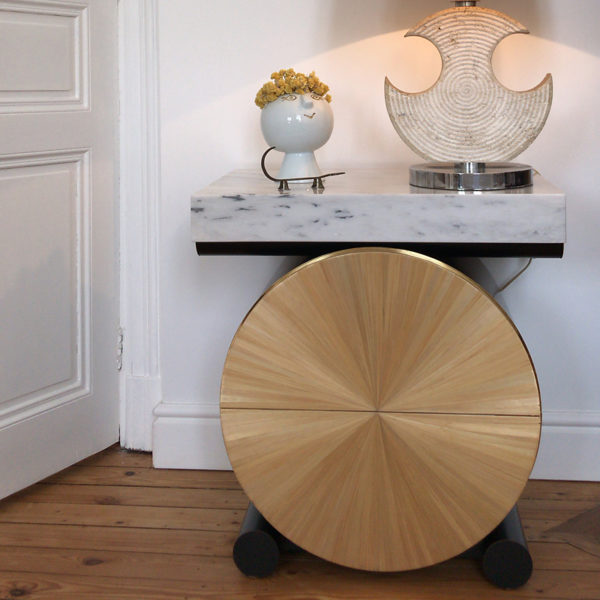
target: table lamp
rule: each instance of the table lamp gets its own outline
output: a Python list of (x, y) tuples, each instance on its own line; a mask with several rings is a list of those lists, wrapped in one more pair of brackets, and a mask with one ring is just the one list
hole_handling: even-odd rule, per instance
[(544, 127), (552, 104), (553, 90), (552, 77), (549, 73), (539, 85), (528, 91), (510, 91), (496, 79), (491, 65), (492, 56), (499, 42), (513, 33), (530, 33), (523, 25), (506, 15), (494, 10), (478, 6), (478, 0), (454, 1), (455, 6), (432, 15), (407, 32), (406, 36), (420, 36), (432, 42), (442, 55), (442, 70), (438, 82), (422, 93), (404, 93), (385, 78), (385, 97), (388, 114), (398, 134), (411, 149), (430, 162), (410, 167), (410, 184), (417, 187), (457, 190), (494, 190), (524, 187), (532, 184), (533, 171), (530, 166), (508, 162), (528, 148)]

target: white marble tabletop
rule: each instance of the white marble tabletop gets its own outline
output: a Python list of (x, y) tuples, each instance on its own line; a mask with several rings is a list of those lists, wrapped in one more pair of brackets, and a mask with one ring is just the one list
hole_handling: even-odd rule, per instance
[(276, 183), (267, 180), (259, 170), (235, 170), (192, 196), (192, 241), (203, 243), (254, 242), (347, 242), (477, 244), (564, 244), (566, 235), (566, 195), (536, 173), (532, 187), (500, 192), (449, 192), (414, 188), (408, 185), (408, 166), (348, 169), (345, 175), (324, 179), (326, 189), (320, 193), (313, 191), (309, 184), (290, 184), (290, 191), (279, 192)]

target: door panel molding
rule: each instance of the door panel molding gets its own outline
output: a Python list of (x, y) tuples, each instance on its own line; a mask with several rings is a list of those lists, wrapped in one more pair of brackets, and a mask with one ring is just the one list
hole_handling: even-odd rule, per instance
[[(11, 264), (3, 265), (4, 276), (15, 277), (15, 289), (22, 298), (28, 298), (27, 281), (32, 278), (44, 277), (49, 269), (49, 261), (58, 262), (68, 260), (69, 265), (58, 265), (56, 273), (62, 270), (71, 283), (68, 293), (71, 327), (69, 340), (45, 339), (46, 350), (60, 352), (66, 345), (71, 355), (64, 360), (70, 365), (57, 365), (53, 371), (69, 370), (69, 377), (56, 374), (52, 382), (52, 372), (35, 378), (33, 366), (28, 375), (27, 364), (40, 341), (34, 338), (28, 343), (22, 338), (30, 326), (31, 312), (20, 309), (18, 297), (6, 299), (6, 308), (14, 314), (6, 326), (20, 353), (4, 357), (5, 373), (4, 389), (20, 390), (12, 397), (0, 398), (0, 429), (19, 422), (32, 416), (84, 397), (90, 393), (91, 356), (90, 251), (90, 149), (74, 149), (62, 151), (0, 156), (0, 181), (4, 179), (6, 195), (5, 203), (12, 202), (11, 191), (16, 186), (30, 186), (30, 210), (38, 210), (37, 226), (33, 220), (23, 225), (23, 231), (27, 231), (27, 236), (19, 235), (13, 241), (14, 264), (21, 267), (11, 274)], [(52, 236), (50, 219), (43, 219), (52, 213), (54, 207), (48, 205), (53, 182), (67, 188), (70, 195), (69, 206), (59, 207), (67, 213), (70, 220), (67, 235), (57, 229)], [(32, 245), (30, 260), (36, 261), (26, 269), (22, 269), (24, 256)], [(46, 299), (39, 299), (40, 316), (44, 316)], [(64, 327), (45, 333), (60, 336)], [(11, 207), (5, 205), (3, 209), (4, 218), (11, 222), (6, 213)], [(1, 254), (8, 258), (10, 264), (11, 248)], [(26, 391), (22, 387), (27, 384), (34, 387)], [(56, 319), (58, 315), (50, 314), (48, 319)], [(10, 238), (9, 231), (2, 238)], [(48, 238), (39, 240), (45, 234)]]
[[(15, 2), (0, 0), (0, 54), (8, 54), (11, 58), (0, 72), (0, 114), (73, 110), (87, 110), (89, 106), (89, 19), (87, 4), (73, 2), (26, 0)], [(34, 43), (47, 45), (47, 52), (43, 53), (32, 51)], [(21, 51), (14, 52), (15, 43), (21, 46)]]

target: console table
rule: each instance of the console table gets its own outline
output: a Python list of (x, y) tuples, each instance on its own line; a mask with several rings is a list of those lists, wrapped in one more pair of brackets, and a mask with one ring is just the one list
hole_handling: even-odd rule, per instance
[(225, 442), (234, 471), (251, 502), (233, 553), (237, 566), (247, 575), (266, 576), (274, 571), (281, 547), (298, 546), (332, 562), (359, 569), (393, 571), (421, 568), (464, 553), (481, 556), (485, 575), (499, 587), (519, 587), (530, 577), (532, 564), (515, 505), (531, 472), (539, 443), (541, 416), (538, 383), (528, 351), (509, 317), (477, 283), (441, 261), (460, 256), (562, 257), (565, 238), (565, 195), (536, 174), (533, 187), (505, 192), (440, 192), (409, 187), (406, 168), (353, 169), (344, 176), (328, 180), (325, 191), (299, 185), (281, 193), (257, 171), (236, 170), (192, 197), (192, 236), (199, 254), (296, 254), (314, 257), (276, 282), (255, 305), (238, 329), (227, 356), (221, 387), (221, 418)]
[(506, 256), (561, 257), (565, 240), (565, 195), (537, 174), (533, 186), (508, 192), (450, 192), (410, 188), (407, 167), (354, 169), (343, 176), (328, 179), (326, 189), (314, 191), (308, 185), (282, 193), (257, 170), (236, 170), (192, 196), (192, 237), (200, 254), (309, 255), (359, 246), (392, 246), (436, 256)]

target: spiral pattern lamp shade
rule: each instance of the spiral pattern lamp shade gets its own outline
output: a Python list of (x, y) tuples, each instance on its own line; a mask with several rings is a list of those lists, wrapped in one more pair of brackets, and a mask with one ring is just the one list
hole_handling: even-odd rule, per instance
[(545, 124), (552, 104), (553, 88), (552, 77), (548, 74), (538, 86), (528, 91), (512, 91), (501, 85), (494, 75), (491, 62), (493, 52), (500, 41), (513, 33), (529, 33), (521, 24), (500, 12), (459, 2), (456, 7), (442, 11), (426, 19), (405, 35), (425, 37), (437, 46), (442, 58), (442, 70), (439, 80), (427, 91), (420, 93), (406, 93), (396, 88), (386, 77), (385, 84), (385, 96), (388, 113), (397, 132), (410, 148), (427, 160), (482, 163), (511, 160), (525, 150), (538, 136)]

